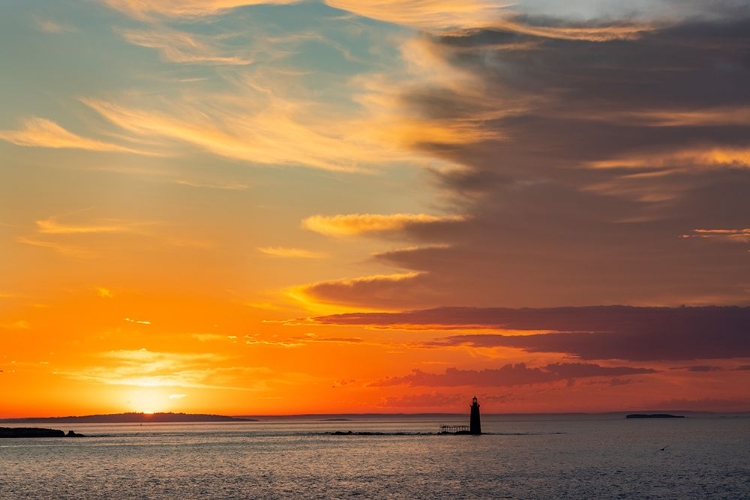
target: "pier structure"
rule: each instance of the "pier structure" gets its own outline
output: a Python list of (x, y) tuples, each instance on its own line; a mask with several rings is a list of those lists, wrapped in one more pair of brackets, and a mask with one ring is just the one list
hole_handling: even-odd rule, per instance
[(479, 405), (476, 397), (474, 397), (472, 401), (470, 419), (470, 426), (469, 433), (473, 435), (481, 435), (482, 431), (481, 432), (480, 410), (479, 412), (480, 405)]
[(470, 434), (470, 427), (465, 425), (440, 425), (440, 434)]
[(476, 396), (472, 400), (470, 419), (470, 425), (442, 425), (441, 424), (439, 434), (453, 434), (476, 435), (482, 435), (479, 406)]

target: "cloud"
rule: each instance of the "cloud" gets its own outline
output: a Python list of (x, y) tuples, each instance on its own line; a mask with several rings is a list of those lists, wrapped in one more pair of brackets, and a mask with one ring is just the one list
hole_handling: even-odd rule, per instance
[(326, 254), (319, 252), (315, 252), (303, 249), (280, 247), (259, 247), (258, 250), (262, 253), (273, 257), (286, 258), (317, 259), (325, 258)]
[(355, 0), (325, 0), (328, 5), (365, 17), (433, 32), (441, 32), (459, 29), (464, 30), (490, 28), (539, 37), (573, 40), (604, 41), (635, 38), (642, 33), (655, 28), (648, 25), (617, 24), (609, 25), (547, 26), (528, 22), (508, 8), (516, 5), (512, 3), (503, 4), (489, 0), (468, 0), (464, 1), (446, 0), (425, 0), (406, 2), (395, 0), (377, 0), (364, 2)]
[[(379, 252), (375, 259), (399, 272), (420, 272), (418, 294), (408, 279), (396, 284), (390, 293), (402, 296), (402, 308), (421, 309), (444, 304), (521, 307), (603, 304), (677, 305), (682, 304), (749, 304), (750, 271), (745, 247), (701, 244), (698, 238), (677, 238), (699, 228), (748, 228), (750, 177), (747, 158), (750, 124), (746, 88), (750, 87), (750, 73), (745, 51), (750, 39), (750, 12), (739, 7), (729, 14), (678, 16), (663, 22), (643, 22), (643, 30), (595, 39), (575, 29), (636, 26), (621, 20), (578, 22), (520, 15), (504, 18), (535, 30), (498, 25), (419, 34), (403, 44), (404, 76), (376, 75), (359, 99), (382, 119), (383, 134), (406, 135), (401, 145), (442, 162), (427, 168), (428, 180), (437, 191), (440, 209), (465, 216), (448, 224), (404, 225), (398, 232), (416, 248)], [(440, 134), (411, 136), (388, 126), (413, 120), (442, 129)], [(345, 298), (347, 306), (376, 307), (364, 290), (360, 296), (353, 289)], [(368, 233), (389, 240), (391, 234)]]
[(594, 168), (611, 168), (668, 169), (705, 168), (750, 168), (750, 149), (728, 148), (707, 148), (705, 149), (695, 149), (662, 154), (649, 154), (637, 156), (626, 156), (619, 159), (594, 161), (589, 164)]
[(304, 347), (305, 343), (304, 341), (299, 339), (281, 340), (260, 338), (259, 334), (245, 335), (244, 337), (246, 345), (257, 346), (268, 346), (286, 348), (297, 348)]
[[(446, 394), (434, 392), (432, 393), (411, 394), (403, 396), (388, 396), (382, 401), (382, 406), (396, 408), (438, 408), (444, 411), (445, 408), (454, 407), (466, 402), (465, 396), (456, 394)], [(482, 402), (486, 401), (483, 397)]]
[(138, 234), (143, 232), (143, 228), (156, 224), (151, 222), (133, 222), (115, 219), (104, 220), (97, 224), (92, 225), (74, 224), (67, 224), (59, 222), (59, 216), (52, 216), (47, 219), (36, 221), (37, 229), (40, 234), (57, 235), (91, 234), (112, 233), (133, 233)]
[(645, 33), (656, 30), (656, 26), (645, 24), (606, 24), (590, 26), (585, 25), (547, 26), (524, 22), (520, 19), (510, 18), (490, 25), (494, 29), (542, 38), (565, 40), (596, 42), (605, 42), (636, 39)]
[(525, 330), (531, 332), (552, 332), (523, 335), (479, 334), (455, 335), (427, 342), (425, 346), (469, 346), (475, 348), (489, 348), (502, 347), (519, 349), (532, 353), (562, 353), (586, 360), (668, 361), (675, 360), (750, 358), (750, 308), (728, 307), (694, 307), (660, 308), (612, 306), (608, 307), (577, 307), (533, 309), (475, 308), (444, 308), (398, 313), (349, 313), (314, 318), (315, 323), (338, 325), (360, 325), (401, 328), (430, 326), (432, 329), (479, 325), (500, 330)]
[(158, 352), (150, 351), (144, 348), (139, 350), (124, 350), (104, 352), (98, 356), (108, 362), (107, 366), (90, 367), (80, 372), (66, 374), (72, 377), (87, 380), (95, 380), (104, 384), (144, 387), (216, 387), (210, 383), (212, 378), (219, 370), (208, 366), (224, 359), (220, 356), (210, 353), (192, 354), (168, 352)]
[(203, 188), (236, 191), (241, 191), (249, 189), (250, 185), (239, 182), (208, 182), (181, 179), (173, 181), (177, 184), (198, 188)]
[(64, 244), (42, 240), (21, 236), (20, 236), (15, 239), (19, 243), (38, 247), (51, 249), (61, 254), (62, 255), (79, 258), (87, 258), (94, 257), (96, 254), (92, 251), (83, 247)]
[(107, 299), (111, 299), (115, 297), (112, 291), (106, 288), (102, 287), (99, 287), (95, 290), (97, 291), (97, 295), (101, 298)]
[(137, 18), (144, 19), (154, 15), (159, 15), (173, 17), (195, 17), (208, 16), (220, 14), (232, 9), (245, 6), (271, 4), (277, 4), (281, 5), (297, 3), (301, 0), (161, 0), (157, 1), (145, 0), (101, 0), (107, 5)]
[(610, 386), (613, 387), (621, 386), (626, 385), (632, 384), (634, 380), (630, 379), (612, 378), (610, 381)]
[(403, 2), (396, 0), (372, 0), (368, 1), (346, 0), (325, 0), (326, 4), (332, 7), (348, 11), (361, 16), (391, 23), (405, 25), (419, 29), (440, 30), (455, 28), (472, 28), (484, 26), (501, 17), (505, 8), (511, 4), (500, 4), (496, 1), (484, 0), (467, 0), (463, 1), (445, 0), (420, 0), (408, 2)]
[(1, 328), (15, 330), (27, 330), (31, 329), (31, 325), (28, 321), (24, 320), (20, 320), (11, 323), (0, 325)]
[(20, 146), (54, 148), (80, 149), (94, 151), (124, 152), (142, 154), (152, 154), (146, 152), (76, 135), (66, 130), (52, 121), (43, 118), (31, 117), (23, 121), (24, 127), (20, 130), (0, 130), (0, 139), (7, 141)]
[(464, 221), (464, 216), (436, 216), (424, 214), (410, 214), (399, 213), (390, 215), (374, 214), (355, 214), (328, 216), (317, 215), (306, 218), (302, 222), (303, 228), (329, 236), (347, 236), (373, 232), (401, 231), (409, 227), (434, 224), (434, 225)]
[[(145, 325), (151, 325), (151, 322), (146, 320), (137, 320), (129, 318), (125, 318), (124, 321), (131, 323)], [(140, 351), (136, 352), (139, 353), (140, 353)]]
[[(367, 296), (369, 304), (374, 307), (398, 308), (402, 302), (403, 284), (407, 283), (411, 289), (419, 288), (422, 277), (418, 272), (384, 275), (378, 275), (356, 278), (325, 281), (302, 286), (290, 290), (289, 295), (294, 298), (304, 303), (313, 305), (317, 304), (358, 305), (361, 301), (358, 297)], [(429, 293), (426, 289), (422, 292)]]
[(335, 171), (362, 172), (362, 165), (378, 162), (387, 163), (408, 158), (408, 154), (383, 148), (380, 143), (360, 132), (361, 128), (350, 121), (334, 119), (332, 109), (326, 113), (317, 105), (274, 96), (273, 90), (261, 88), (258, 83), (246, 82), (246, 87), (235, 95), (201, 95), (194, 98), (182, 96), (176, 101), (158, 104), (149, 109), (125, 105), (112, 101), (86, 98), (82, 101), (113, 124), (138, 137), (164, 141), (164, 147), (168, 146), (167, 141), (178, 141), (222, 157), (265, 165), (296, 165)]
[(690, 372), (694, 372), (701, 373), (710, 372), (723, 371), (723, 368), (718, 366), (704, 365), (695, 365), (694, 366), (676, 367), (671, 369), (676, 370), (685, 370)]
[[(729, 107), (709, 108), (697, 110), (687, 108), (628, 111), (620, 111), (615, 118), (634, 125), (643, 125), (655, 127), (697, 127), (746, 126), (750, 125), (750, 107), (740, 105), (735, 107)], [(613, 120), (611, 115), (607, 117), (601, 116), (601, 120)]]
[(690, 233), (681, 235), (682, 238), (714, 239), (729, 242), (746, 243), (750, 243), (750, 228), (746, 228), (742, 229), (695, 229)]
[(16, 238), (17, 242), (29, 245), (52, 249), (63, 255), (81, 258), (90, 258), (98, 255), (96, 248), (68, 244), (59, 241), (82, 238), (91, 241), (90, 237), (97, 236), (94, 245), (100, 245), (100, 238), (110, 235), (131, 235), (147, 238), (165, 245), (180, 247), (209, 248), (213, 245), (209, 242), (191, 239), (156, 231), (152, 228), (162, 223), (155, 221), (134, 221), (119, 219), (98, 219), (92, 222), (85, 223), (79, 222), (62, 222), (61, 219), (90, 209), (85, 209), (36, 221), (36, 233), (49, 239), (43, 239), (32, 237), (20, 236)]
[(657, 373), (653, 369), (629, 367), (606, 367), (595, 364), (573, 363), (557, 363), (538, 368), (530, 368), (524, 363), (508, 364), (496, 369), (472, 370), (463, 370), (455, 368), (448, 368), (443, 374), (434, 374), (415, 369), (411, 374), (401, 377), (389, 378), (379, 382), (377, 386), (385, 386), (406, 385), (414, 387), (506, 387), (550, 383), (564, 380), (568, 381), (581, 378), (646, 374)]
[(51, 34), (58, 34), (73, 33), (78, 31), (75, 27), (67, 24), (52, 20), (48, 19), (44, 19), (34, 16), (35, 23), (37, 28), (43, 32)]
[(208, 38), (186, 32), (161, 28), (160, 30), (146, 31), (128, 30), (122, 31), (122, 36), (131, 43), (139, 46), (157, 49), (164, 60), (177, 63), (227, 65), (247, 65), (252, 64), (254, 60), (237, 55), (223, 55), (220, 49), (214, 46), (215, 41)]

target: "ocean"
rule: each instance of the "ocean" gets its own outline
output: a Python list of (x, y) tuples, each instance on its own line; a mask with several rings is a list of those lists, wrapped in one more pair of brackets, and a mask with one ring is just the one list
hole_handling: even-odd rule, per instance
[(695, 416), (683, 419), (633, 420), (617, 415), (482, 416), (483, 436), (437, 435), (440, 424), (467, 424), (468, 417), (374, 417), (335, 421), (312, 418), (269, 419), (265, 421), (211, 424), (61, 424), (54, 427), (86, 434), (85, 438), (0, 439), (0, 499), (396, 499), (599, 499), (750, 499), (750, 417)]

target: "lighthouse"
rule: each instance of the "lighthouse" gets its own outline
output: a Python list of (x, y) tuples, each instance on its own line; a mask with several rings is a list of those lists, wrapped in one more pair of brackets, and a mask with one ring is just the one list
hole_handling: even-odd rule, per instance
[(474, 397), (472, 401), (470, 419), (470, 435), (481, 435), (481, 427), (479, 405), (476, 397)]

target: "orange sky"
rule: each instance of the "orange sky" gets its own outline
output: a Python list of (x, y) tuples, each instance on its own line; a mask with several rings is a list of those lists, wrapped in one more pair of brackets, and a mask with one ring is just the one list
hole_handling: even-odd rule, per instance
[(0, 85), (0, 417), (167, 411), (240, 415), (384, 412), (463, 412), (475, 394), (486, 412), (587, 412), (644, 409), (750, 411), (750, 105), (750, 67), (746, 55), (750, 10), (729, 4), (710, 9), (682, 2), (638, 2), (627, 9), (608, 0), (587, 0), (564, 6), (547, 0), (527, 0), (511, 5), (492, 0), (416, 2), (326, 0), (141, 2), (133, 0), (97, 0), (81, 6), (44, 0), (0, 5), (0, 40), (5, 68)]

